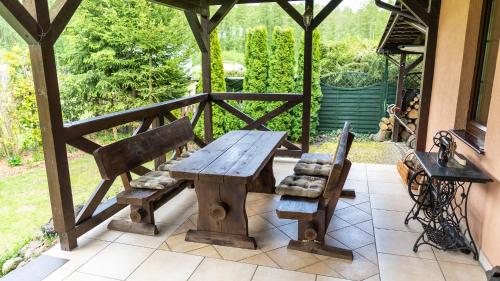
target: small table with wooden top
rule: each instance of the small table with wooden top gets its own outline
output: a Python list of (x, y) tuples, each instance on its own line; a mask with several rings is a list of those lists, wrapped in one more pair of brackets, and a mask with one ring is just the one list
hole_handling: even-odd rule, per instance
[(171, 168), (171, 176), (180, 179), (193, 180), (198, 200), (199, 213), (198, 215), (197, 230), (189, 230), (186, 236), (186, 241), (222, 245), (242, 248), (253, 249), (257, 247), (255, 239), (248, 236), (248, 222), (245, 207), (247, 192), (274, 193), (275, 189), (275, 179), (273, 173), (273, 157), (277, 149), (286, 138), (286, 132), (256, 131), (239, 130), (230, 132), (219, 138), (181, 162)]

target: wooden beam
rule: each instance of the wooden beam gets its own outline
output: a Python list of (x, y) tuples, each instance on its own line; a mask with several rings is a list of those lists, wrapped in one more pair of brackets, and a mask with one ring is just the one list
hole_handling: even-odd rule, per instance
[[(312, 58), (313, 46), (313, 29), (309, 28), (304, 31), (304, 38), (303, 77), (303, 94), (302, 125), (302, 129), (301, 140), (303, 154), (309, 152), (310, 136), (311, 109), (312, 91), (312, 64), (313, 56)], [(314, 0), (305, 0), (306, 10), (309, 9), (313, 11), (314, 4)]]
[(284, 94), (276, 93), (211, 93), (210, 96), (212, 100), (233, 100), (256, 101), (295, 101), (300, 102), (304, 99), (302, 94), (294, 94), (282, 93)]
[(247, 130), (252, 130), (257, 128), (264, 124), (275, 117), (287, 111), (292, 108), (299, 103), (297, 102), (287, 102), (282, 105), (269, 112), (255, 121), (249, 124), (245, 127), (242, 129)]
[(383, 47), (386, 43), (395, 27), (397, 22), (399, 18), (399, 14), (396, 14), (394, 20), (388, 30), (384, 33), (385, 37), (383, 37), (379, 45), (380, 48), (384, 48)]
[(211, 33), (218, 25), (231, 10), (238, 1), (239, 0), (223, 0), (223, 3), (213, 16), (211, 17), (209, 27), (209, 32)]
[(276, 3), (293, 19), (298, 25), (304, 29), (305, 29), (305, 26), (303, 16), (286, 0), (276, 0)]
[[(169, 122), (173, 122), (177, 120), (178, 120), (178, 118), (170, 112), (166, 112), (162, 114)], [(203, 147), (207, 145), (206, 144), (202, 139), (195, 135), (193, 140), (199, 147)]]
[(202, 28), (199, 20), (197, 15), (193, 12), (189, 11), (184, 11), (185, 15), (193, 34), (199, 48), (202, 53), (207, 52), (208, 47), (209, 49), (208, 42), (206, 41), (206, 37), (202, 35)]
[[(406, 75), (406, 54), (402, 53), (400, 56), (399, 70), (398, 75), (396, 94), (396, 99), (395, 103), (396, 107), (400, 108), (401, 110), (402, 106), (403, 100), (404, 80)], [(399, 122), (395, 121), (394, 124), (393, 128), (392, 141), (394, 142), (398, 142), (399, 138), (400, 126)]]
[(407, 7), (410, 12), (421, 22), (428, 28), (431, 23), (431, 19), (426, 7), (422, 6), (420, 2), (416, 0), (401, 0), (402, 4)]
[(191, 120), (191, 124), (193, 129), (195, 128), (203, 112), (207, 102), (201, 102), (198, 106)]
[(440, 6), (441, 0), (433, 0), (431, 7), (432, 7), (431, 12), (430, 20), (426, 37), (425, 49), (422, 76), (421, 95), (419, 117), (419, 122), (416, 134), (416, 151), (426, 151), (426, 146), (429, 116), (433, 82), (435, 62), (437, 41), (439, 24)]
[(414, 61), (409, 65), (406, 67), (405, 71), (405, 75), (407, 75), (409, 73), (423, 61), (424, 57), (424, 55), (419, 56), (415, 61)]
[(101, 181), (84, 206), (78, 215), (76, 219), (76, 224), (79, 224), (92, 217), (92, 215), (100, 204), (112, 185), (115, 179), (111, 180), (101, 180)]
[(51, 42), (55, 43), (59, 37), (66, 27), (70, 20), (73, 16), (77, 9), (81, 5), (82, 0), (57, 0), (51, 9), (50, 14), (51, 24), (46, 36)]
[(0, 0), (0, 16), (3, 17), (8, 24), (29, 44), (36, 44), (40, 39), (40, 35), (41, 33), (37, 22), (26, 9), (18, 0)]
[[(230, 113), (239, 118), (243, 121), (248, 124), (255, 122), (255, 120), (251, 117), (226, 102), (218, 100), (217, 100), (213, 102)], [(283, 141), (283, 146), (289, 149), (296, 150), (300, 150), (300, 148), (294, 144), (287, 140)], [(259, 125), (256, 129), (266, 131), (271, 131), (270, 129), (263, 125)]]
[(204, 7), (195, 1), (183, 0), (184, 1), (172, 0), (150, 0), (151, 2), (165, 5), (174, 8), (184, 11), (190, 11), (197, 14), (205, 14), (207, 9), (208, 8)]
[[(77, 246), (75, 227), (75, 218), (66, 147), (64, 135), (57, 71), (53, 44), (49, 41), (43, 41), (38, 44), (29, 46), (36, 97), (45, 161), (54, 226), (60, 237), (61, 249), (70, 250)], [(29, 12), (35, 18), (42, 29), (47, 30), (50, 25), (49, 10), (47, 0), (27, 0), (26, 5)]]
[(399, 67), (399, 65), (400, 63), (388, 54), (385, 55), (385, 56), (387, 59), (389, 61), (395, 65)]
[(322, 9), (312, 21), (311, 25), (311, 29), (314, 29), (318, 27), (335, 9), (342, 1), (343, 0), (330, 0), (326, 6)]
[[(209, 30), (210, 26), (210, 22), (209, 15), (201, 15), (201, 27), (202, 31), (201, 34), (204, 38), (207, 44), (206, 52), (202, 52), (202, 60), (201, 64), (202, 68), (202, 74), (203, 92), (209, 94), (212, 92), (212, 86), (211, 67), (210, 32)], [(204, 112), (204, 135), (205, 143), (210, 143), (213, 139), (213, 122), (212, 103), (209, 98), (205, 107)], [(205, 2), (208, 0), (204, 0)]]

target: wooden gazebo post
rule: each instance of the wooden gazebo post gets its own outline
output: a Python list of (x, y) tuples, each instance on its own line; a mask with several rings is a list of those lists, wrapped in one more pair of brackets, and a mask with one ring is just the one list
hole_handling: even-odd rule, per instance
[[(310, 138), (311, 105), (312, 93), (312, 58), (313, 32), (315, 27), (311, 27), (309, 23), (305, 22), (304, 39), (304, 60), (303, 67), (304, 65), (303, 74), (303, 101), (302, 124), (302, 152), (305, 153), (309, 152)], [(313, 10), (314, 4), (314, 0), (305, 0), (305, 14), (304, 19), (310, 15), (312, 21)]]

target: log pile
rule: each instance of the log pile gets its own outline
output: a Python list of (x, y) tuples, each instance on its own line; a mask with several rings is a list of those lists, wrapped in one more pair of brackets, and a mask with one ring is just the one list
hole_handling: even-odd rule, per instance
[(381, 142), (390, 139), (394, 125), (394, 117), (382, 117), (379, 123), (379, 129), (378, 133), (371, 136), (372, 140)]

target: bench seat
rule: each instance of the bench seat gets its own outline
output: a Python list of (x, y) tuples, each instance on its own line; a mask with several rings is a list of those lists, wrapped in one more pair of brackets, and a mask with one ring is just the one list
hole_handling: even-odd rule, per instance
[(305, 220), (313, 220), (315, 213), (317, 213), (319, 205), (319, 199), (305, 198), (285, 195), (281, 197), (276, 210), (277, 214), (280, 219)]
[(328, 154), (312, 153), (304, 153), (294, 168), (294, 173), (297, 175), (305, 175), (314, 176), (327, 177), (330, 173), (333, 166), (332, 156)]

